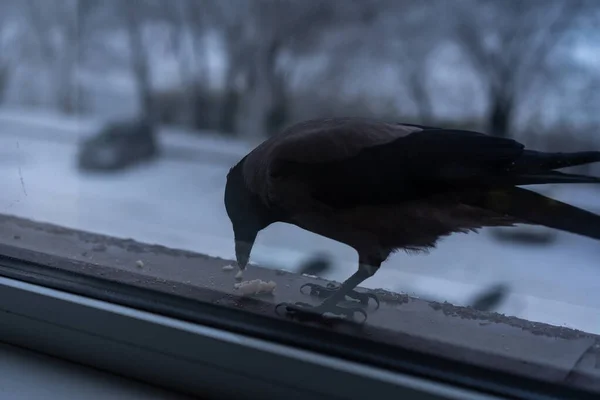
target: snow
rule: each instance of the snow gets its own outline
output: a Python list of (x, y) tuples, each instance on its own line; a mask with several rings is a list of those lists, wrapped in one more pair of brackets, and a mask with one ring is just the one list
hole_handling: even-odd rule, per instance
[[(104, 234), (200, 252), (229, 259), (235, 258), (231, 226), (223, 206), (223, 190), (228, 169), (249, 149), (248, 145), (212, 135), (193, 136), (176, 129), (164, 129), (159, 136), (166, 154), (155, 162), (119, 174), (89, 175), (78, 172), (75, 167), (78, 140), (97, 123), (91, 120), (78, 119), (77, 123), (44, 113), (1, 111), (0, 116), (0, 212)], [(426, 255), (395, 254), (375, 276), (366, 281), (363, 286), (401, 291), (426, 299), (443, 300), (462, 305), (490, 284), (504, 283), (510, 286), (511, 294), (499, 311), (510, 315), (600, 333), (600, 245), (596, 241), (560, 232), (557, 242), (544, 247), (508, 245), (494, 240), (485, 229), (481, 234), (456, 235), (442, 241), (437, 249)], [(323, 277), (340, 281), (348, 277), (356, 268), (355, 252), (345, 246), (286, 224), (275, 224), (260, 234), (251, 261), (276, 269), (295, 270), (302, 260), (316, 253), (329, 253), (336, 262), (334, 270)], [(556, 187), (552, 196), (600, 212), (600, 190), (588, 185)], [(178, 158), (182, 149), (196, 157)]]
[[(16, 108), (12, 109), (0, 109), (0, 134), (9, 134), (20, 137), (25, 136), (40, 140), (67, 142), (74, 144), (93, 134), (101, 127), (101, 121), (88, 117), (75, 117), (57, 116), (54, 112), (45, 110), (25, 111)], [(225, 154), (231, 156), (241, 158), (250, 150), (251, 146), (211, 132), (201, 131), (193, 134), (183, 129), (175, 127), (161, 127), (159, 141), (160, 145), (169, 149), (182, 149), (198, 151), (208, 151)]]

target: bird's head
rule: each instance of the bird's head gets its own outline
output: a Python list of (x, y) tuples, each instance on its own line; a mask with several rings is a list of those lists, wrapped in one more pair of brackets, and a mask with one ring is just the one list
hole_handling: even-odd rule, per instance
[(243, 177), (243, 159), (228, 172), (224, 198), (225, 207), (233, 228), (235, 243), (235, 250), (237, 262), (240, 269), (244, 270), (249, 260), (254, 243), (259, 232), (275, 221), (269, 209), (256, 194), (249, 190)]

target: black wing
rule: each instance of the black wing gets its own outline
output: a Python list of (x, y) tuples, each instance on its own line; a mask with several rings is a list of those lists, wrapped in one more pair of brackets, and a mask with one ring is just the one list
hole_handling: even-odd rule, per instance
[[(366, 148), (356, 155), (343, 160), (314, 164), (290, 162), (279, 172), (308, 183), (313, 198), (334, 208), (348, 208), (364, 205), (396, 204), (403, 201), (466, 189), (511, 187), (516, 185), (570, 181), (580, 178), (556, 172), (547, 173), (551, 169), (576, 164), (566, 156), (525, 150), (523, 144), (511, 139), (497, 137), (471, 131), (429, 128), (413, 133), (386, 144)], [(591, 155), (598, 159), (598, 152), (578, 153)], [(587, 182), (590, 178), (580, 177)]]
[(475, 184), (486, 181), (487, 177), (500, 173), (510, 167), (512, 162), (522, 154), (524, 146), (513, 140), (495, 137), (468, 131), (454, 131), (439, 129), (430, 129), (411, 134), (386, 144), (366, 148), (355, 156), (339, 161), (311, 164), (288, 162), (280, 172), (308, 183), (312, 193), (312, 197), (332, 207), (341, 208), (369, 205), (392, 204), (449, 190), (458, 185)]

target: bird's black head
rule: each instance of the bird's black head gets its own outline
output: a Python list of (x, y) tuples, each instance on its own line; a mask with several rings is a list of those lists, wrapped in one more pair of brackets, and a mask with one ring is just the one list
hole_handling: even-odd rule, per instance
[(239, 268), (243, 270), (247, 264), (255, 241), (259, 231), (276, 221), (271, 209), (263, 203), (262, 199), (247, 188), (243, 175), (244, 158), (228, 172), (224, 197), (224, 201), (226, 210), (233, 227), (235, 242), (235, 248), (236, 256)]

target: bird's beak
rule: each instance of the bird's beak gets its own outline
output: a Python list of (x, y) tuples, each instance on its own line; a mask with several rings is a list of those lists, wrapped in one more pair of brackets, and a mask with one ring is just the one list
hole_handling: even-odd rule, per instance
[(244, 270), (249, 260), (256, 236), (255, 234), (254, 237), (250, 239), (238, 240), (236, 237), (235, 245), (235, 249), (237, 262), (240, 270)]

